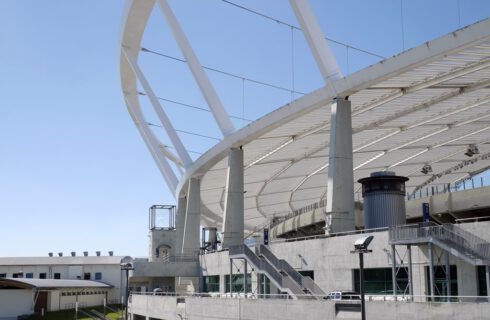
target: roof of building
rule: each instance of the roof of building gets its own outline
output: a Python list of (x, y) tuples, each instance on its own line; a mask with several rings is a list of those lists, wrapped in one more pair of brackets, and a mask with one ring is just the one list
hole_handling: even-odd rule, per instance
[[(200, 177), (201, 201), (201, 225), (222, 226), (229, 150), (241, 146), (244, 151), (245, 228), (250, 231), (259, 227), (275, 216), (282, 216), (326, 198), (331, 105), (333, 98), (348, 98), (352, 104), (354, 188), (358, 195), (361, 188), (357, 181), (375, 171), (393, 170), (396, 175), (408, 177), (407, 191), (412, 192), (424, 187), (454, 182), (480, 173), (490, 168), (490, 43), (490, 19), (485, 19), (370, 66), (327, 85), (275, 110), (227, 136), (201, 156), (185, 170), (179, 181), (176, 192), (180, 198), (186, 195), (188, 182), (191, 177)], [(130, 55), (137, 59), (145, 27), (152, 10), (150, 3), (133, 1), (127, 11), (121, 39), (121, 49), (128, 48)], [(126, 58), (121, 53), (121, 84), (127, 103), (135, 108), (140, 109), (136, 77)], [(472, 143), (478, 147), (479, 153), (470, 158), (464, 154)], [(421, 173), (421, 169), (429, 164), (432, 172)]]
[(45, 289), (77, 288), (110, 288), (113, 286), (108, 284), (100, 282), (88, 280), (75, 280), (53, 279), (41, 279), (11, 278), (2, 278), (0, 281), (0, 288), (19, 288), (30, 289), (34, 288)]
[(123, 256), (77, 256), (73, 257), (71, 256), (61, 257), (57, 256), (55, 257), (0, 257), (0, 266), (16, 266), (39, 265), (119, 265), (124, 258), (127, 258)]
[[(185, 194), (187, 179), (192, 176), (201, 176), (202, 223), (206, 225), (221, 225), (227, 176), (227, 155), (230, 147), (242, 146), (244, 150), (245, 223), (248, 230), (256, 228), (274, 216), (280, 216), (324, 199), (326, 195), (329, 148), (330, 104), (334, 97), (348, 97), (352, 104), (352, 116), (354, 160), (354, 191), (360, 193), (361, 185), (356, 181), (375, 171), (388, 170), (409, 178), (406, 191), (413, 192), (423, 187), (455, 182), (482, 172), (490, 167), (490, 31), (490, 18), (383, 61), (337, 81), (331, 86), (313, 92), (271, 113), (230, 135), (199, 158), (186, 172), (180, 183), (180, 192)], [(479, 154), (470, 158), (464, 154), (472, 143), (479, 147)], [(433, 173), (425, 174), (420, 171), (428, 163)], [(362, 201), (359, 193), (355, 198)]]

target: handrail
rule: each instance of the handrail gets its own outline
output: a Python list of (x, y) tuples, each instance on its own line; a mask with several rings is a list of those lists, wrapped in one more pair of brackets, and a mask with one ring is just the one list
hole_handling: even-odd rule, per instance
[(394, 226), (389, 229), (389, 237), (390, 241), (414, 240), (424, 238), (428, 240), (435, 239), (446, 243), (455, 248), (459, 248), (462, 253), (466, 252), (481, 259), (490, 260), (490, 243), (483, 239), (475, 235), (452, 224), (436, 225), (432, 223), (428, 224), (421, 223), (423, 224), (416, 224), (400, 226)]
[(281, 270), (287, 273), (289, 277), (302, 287), (307, 289), (313, 294), (326, 294), (310, 277), (306, 277), (302, 275), (295, 269), (284, 259), (279, 259), (264, 245), (260, 245), (259, 250), (260, 254), (265, 256), (265, 257), (276, 269)]

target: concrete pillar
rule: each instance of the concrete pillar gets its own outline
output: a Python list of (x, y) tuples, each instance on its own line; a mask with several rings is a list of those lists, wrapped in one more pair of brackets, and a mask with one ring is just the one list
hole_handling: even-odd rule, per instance
[(353, 165), (351, 111), (351, 105), (350, 101), (338, 98), (331, 104), (331, 119), (329, 149), (329, 160), (327, 190), (326, 222), (325, 229), (327, 234), (345, 231), (355, 230), (354, 200), (353, 181)]
[(190, 253), (197, 252), (200, 247), (200, 201), (200, 179), (196, 178), (190, 178), (189, 182), (187, 198), (187, 202), (185, 220), (183, 234), (182, 250), (180, 251), (183, 253)]
[(182, 252), (182, 248), (183, 238), (184, 233), (185, 219), (187, 203), (187, 199), (184, 197), (178, 199), (178, 204), (176, 216), (176, 237), (174, 247), (174, 253), (178, 254)]
[(243, 245), (244, 239), (244, 178), (243, 155), (243, 149), (231, 148), (229, 153), (228, 162), (228, 166), (227, 181), (226, 185), (223, 224), (223, 237), (222, 248), (228, 248), (234, 245)]

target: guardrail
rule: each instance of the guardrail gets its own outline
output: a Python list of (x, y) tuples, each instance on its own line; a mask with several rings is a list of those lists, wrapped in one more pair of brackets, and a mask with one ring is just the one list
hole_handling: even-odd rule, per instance
[(415, 192), (411, 193), (407, 193), (406, 198), (407, 200), (411, 200), (423, 198), (439, 194), (441, 194), (462, 191), (481, 188), (485, 187), (490, 185), (490, 182), (487, 178), (481, 177), (477, 178), (473, 178), (465, 180), (461, 182), (454, 183), (440, 184), (428, 186), (424, 188), (421, 188)]
[[(389, 295), (367, 294), (366, 293), (365, 298), (367, 302), (374, 302), (381, 301), (397, 303), (482, 303), (482, 302), (486, 303), (490, 302), (490, 296), (437, 296), (433, 297), (424, 295)], [(161, 292), (157, 293), (149, 292), (131, 292), (131, 295), (155, 296), (183, 298), (189, 297), (198, 298), (223, 299), (278, 299), (293, 300), (294, 298), (287, 294), (270, 294), (248, 293), (246, 295), (243, 293), (175, 293)], [(316, 295), (318, 300), (327, 302), (354, 303), (360, 303), (359, 296), (358, 294), (352, 295), (344, 295), (342, 299), (331, 299), (331, 294), (325, 295)], [(307, 298), (313, 296), (306, 294), (296, 296)]]
[(447, 243), (453, 247), (462, 249), (471, 253), (483, 259), (490, 260), (490, 243), (469, 232), (462, 229), (452, 224), (437, 225), (433, 223), (421, 223), (399, 226), (394, 226), (389, 229), (389, 240), (394, 242), (399, 241), (413, 241), (419, 239), (425, 239), (429, 240), (432, 238)]

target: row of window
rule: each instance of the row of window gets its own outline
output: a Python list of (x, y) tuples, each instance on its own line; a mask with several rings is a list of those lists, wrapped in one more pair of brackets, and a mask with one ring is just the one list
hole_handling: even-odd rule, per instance
[[(34, 278), (34, 273), (30, 272), (26, 272), (28, 273), (14, 273), (12, 274), (12, 278)], [(95, 272), (94, 276), (94, 280), (98, 281), (102, 280), (102, 273), (100, 272)], [(91, 273), (87, 272), (89, 273), (84, 273), (83, 278), (83, 280), (91, 280)], [(39, 273), (38, 276), (39, 279), (47, 279), (47, 273)], [(53, 279), (61, 279), (61, 273), (53, 273)], [(7, 278), (9, 274), (5, 273), (0, 273), (0, 278)], [(77, 276), (77, 279), (81, 279), (81, 276)]]
[[(211, 276), (204, 276), (204, 292), (212, 293), (213, 292), (220, 292), (220, 275), (215, 275)], [(243, 274), (233, 274), (232, 277), (232, 281), (231, 288), (232, 292), (244, 292), (244, 278)], [(259, 274), (259, 281), (262, 293), (266, 294), (270, 294), (270, 280), (264, 274)], [(225, 291), (226, 293), (230, 292), (230, 275), (225, 275)], [(251, 274), (247, 274), (247, 292), (252, 292), (252, 285)], [(305, 271), (299, 271), (300, 274), (304, 276), (308, 276), (314, 280), (314, 272), (307, 270)]]
[(71, 292), (63, 292), (62, 291), (61, 296), (69, 296), (86, 295), (102, 295), (107, 293), (107, 291), (99, 290), (95, 290), (97, 291), (87, 291), (75, 292), (77, 291)]

